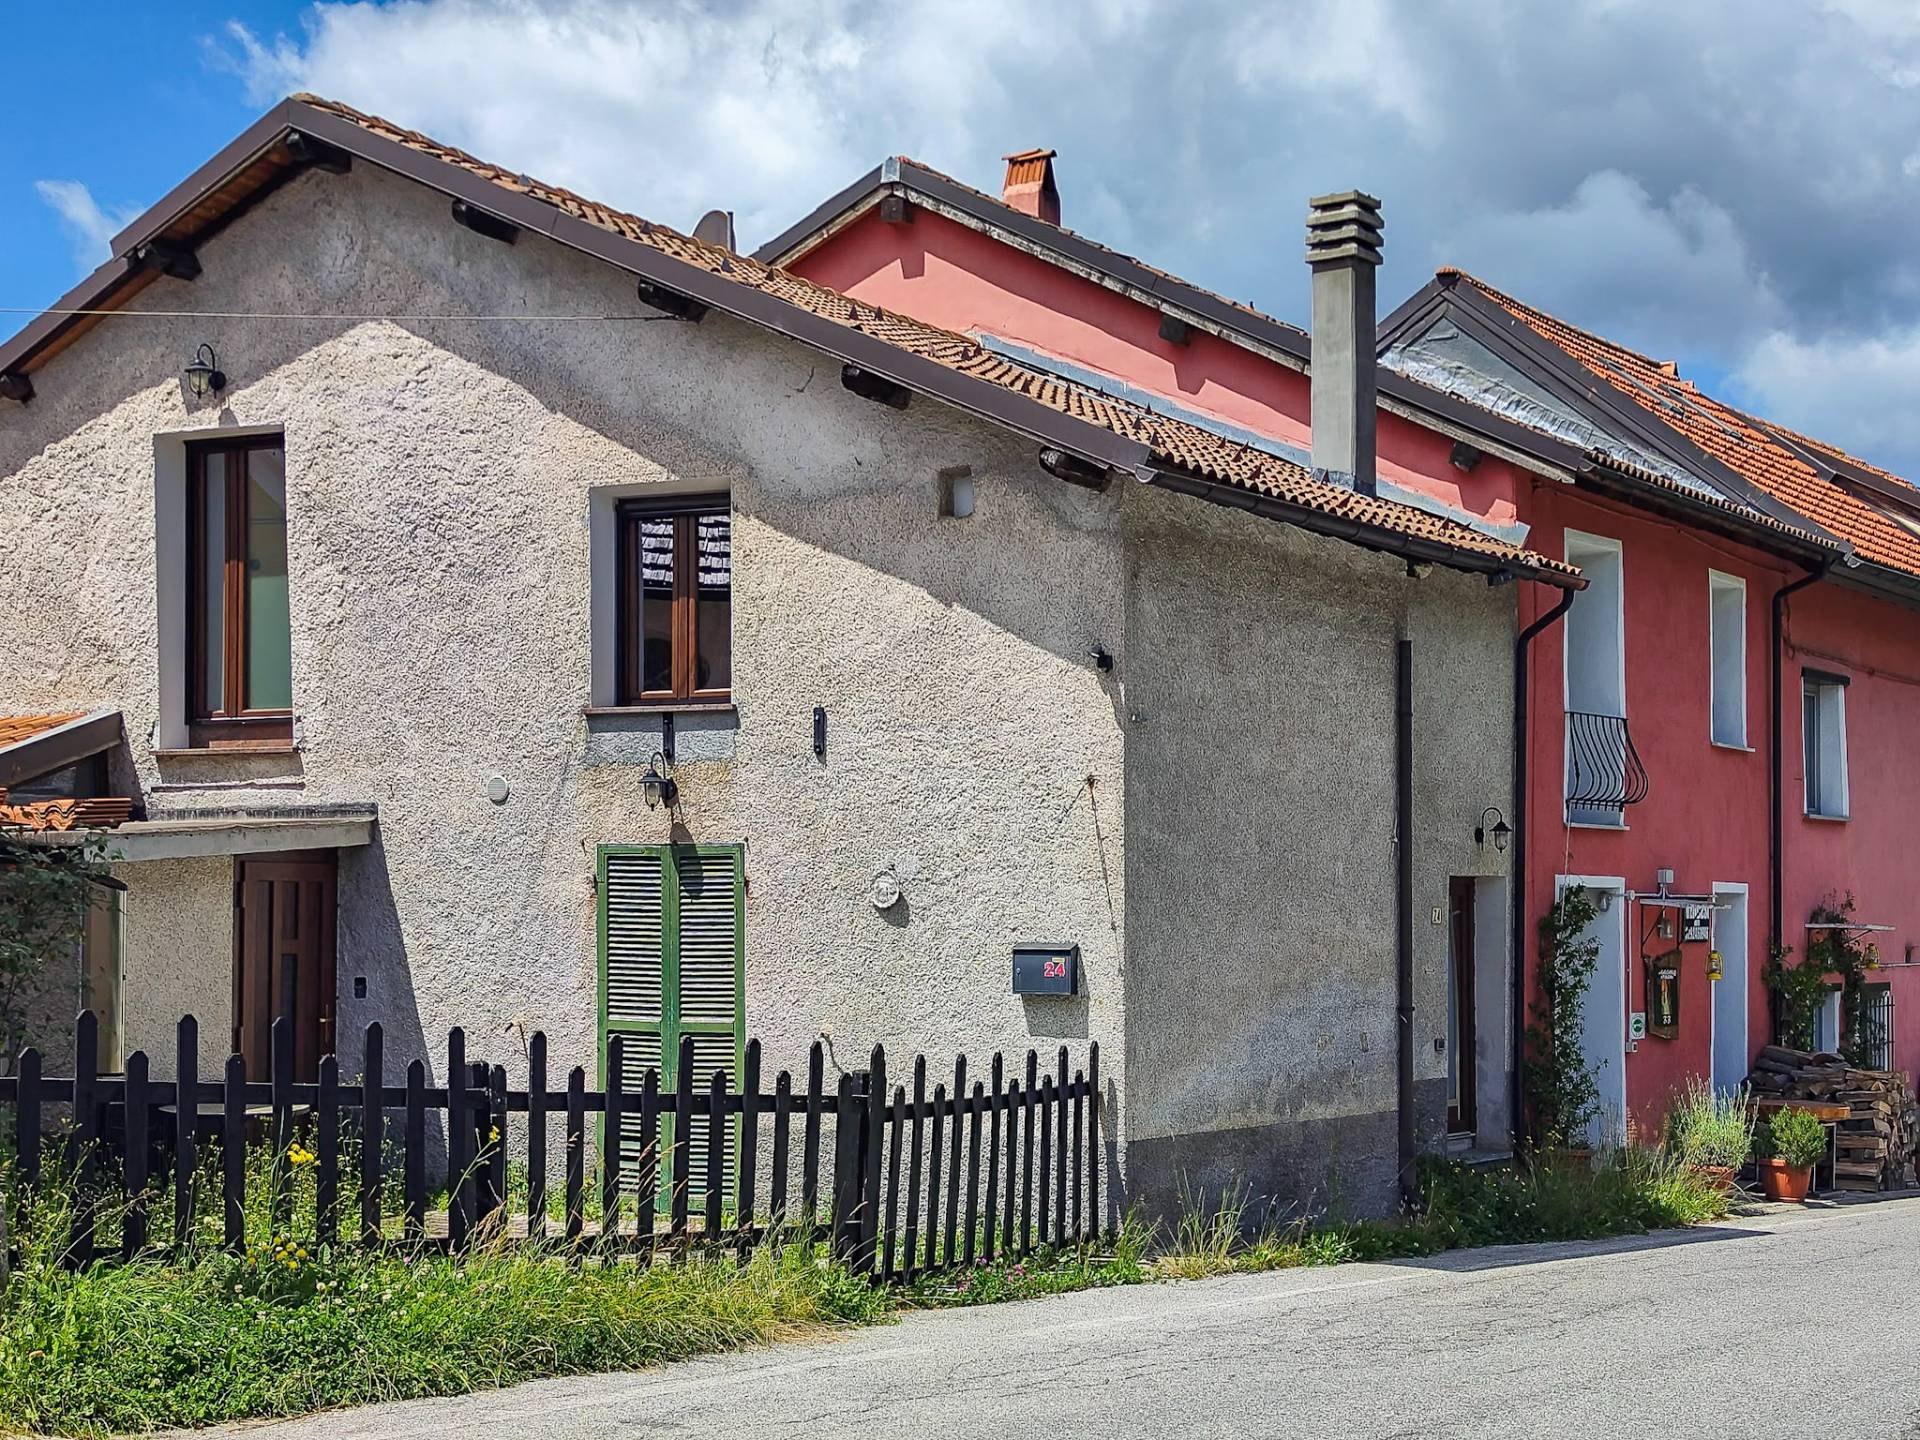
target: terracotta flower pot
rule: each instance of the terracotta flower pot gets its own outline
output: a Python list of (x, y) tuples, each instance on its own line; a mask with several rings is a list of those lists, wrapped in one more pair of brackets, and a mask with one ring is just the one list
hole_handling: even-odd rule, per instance
[(1812, 1166), (1793, 1167), (1777, 1157), (1758, 1160), (1760, 1176), (1765, 1194), (1769, 1200), (1788, 1203), (1805, 1203), (1814, 1170)]
[(1730, 1192), (1734, 1185), (1736, 1169), (1732, 1166), (1695, 1164), (1688, 1167), (1693, 1174), (1722, 1194)]

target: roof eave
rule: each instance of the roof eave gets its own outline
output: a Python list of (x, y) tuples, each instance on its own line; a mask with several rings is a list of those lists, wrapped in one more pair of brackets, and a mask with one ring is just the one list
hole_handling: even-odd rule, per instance
[(0, 748), (0, 789), (8, 789), (58, 771), (115, 747), (120, 741), (123, 727), (120, 710), (97, 710)]

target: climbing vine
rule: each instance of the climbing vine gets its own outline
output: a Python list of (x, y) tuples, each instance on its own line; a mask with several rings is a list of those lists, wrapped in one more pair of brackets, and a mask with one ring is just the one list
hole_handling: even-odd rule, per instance
[(93, 839), (69, 846), (47, 847), (25, 844), (18, 832), (0, 826), (0, 1075), (11, 1075), (13, 1059), (28, 1038), (25, 1032), (29, 1009), (37, 993), (42, 974), (54, 957), (77, 946), (96, 878), (106, 873), (104, 845)]
[(1596, 1077), (1582, 1054), (1583, 1012), (1599, 955), (1599, 943), (1586, 932), (1598, 912), (1589, 893), (1579, 886), (1565, 890), (1539, 922), (1539, 980), (1527, 1029), (1528, 1051), (1525, 1061), (1534, 1146), (1549, 1149), (1564, 1146), (1582, 1136), (1599, 1111), (1600, 1099)]
[(1855, 900), (1850, 893), (1841, 901), (1831, 896), (1813, 911), (1806, 954), (1797, 965), (1789, 963), (1793, 947), (1777, 948), (1763, 970), (1763, 979), (1778, 999), (1778, 1031), (1781, 1042), (1795, 1049), (1813, 1050), (1817, 1036), (1817, 1016), (1837, 977), (1841, 994), (1842, 1025), (1839, 1048), (1844, 1059), (1856, 1066), (1868, 1066), (1884, 1039), (1865, 1002), (1867, 972), (1879, 967), (1879, 949), (1852, 929)]

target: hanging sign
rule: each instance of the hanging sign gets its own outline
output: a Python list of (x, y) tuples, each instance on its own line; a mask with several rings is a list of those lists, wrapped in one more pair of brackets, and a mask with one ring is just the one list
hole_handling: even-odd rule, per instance
[(1710, 940), (1712, 907), (1710, 902), (1687, 903), (1684, 909), (1681, 939), (1682, 943), (1703, 942)]

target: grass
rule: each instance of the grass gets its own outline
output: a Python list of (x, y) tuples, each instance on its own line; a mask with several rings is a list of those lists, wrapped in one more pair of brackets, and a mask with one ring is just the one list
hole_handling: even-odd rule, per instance
[[(1592, 1238), (1700, 1222), (1725, 1213), (1725, 1198), (1685, 1165), (1651, 1151), (1631, 1150), (1595, 1162), (1485, 1172), (1434, 1162), (1423, 1171), (1419, 1212), (1393, 1221), (1249, 1226), (1243, 1195), (1207, 1208), (1188, 1195), (1184, 1216), (1165, 1238), (1132, 1221), (1100, 1244), (1048, 1249), (882, 1290), (828, 1260), (815, 1245), (767, 1246), (743, 1264), (721, 1258), (650, 1267), (586, 1259), (557, 1245), (485, 1244), (461, 1259), (401, 1247), (371, 1255), (352, 1247), (312, 1253), (276, 1233), (264, 1206), (248, 1205), (246, 1253), (233, 1255), (204, 1243), (180, 1261), (64, 1267), (56, 1238), (67, 1234), (62, 1185), (45, 1185), (19, 1235), (21, 1257), (0, 1296), (0, 1429), (87, 1435), (298, 1414), (347, 1404), (461, 1393), (538, 1377), (634, 1368), (839, 1326), (881, 1322), (901, 1308), (938, 1308), (1031, 1298), (1105, 1286), (1429, 1254), (1459, 1246)], [(310, 1180), (298, 1179), (294, 1234), (309, 1233)], [(217, 1216), (196, 1217), (210, 1241), (218, 1238)]]

